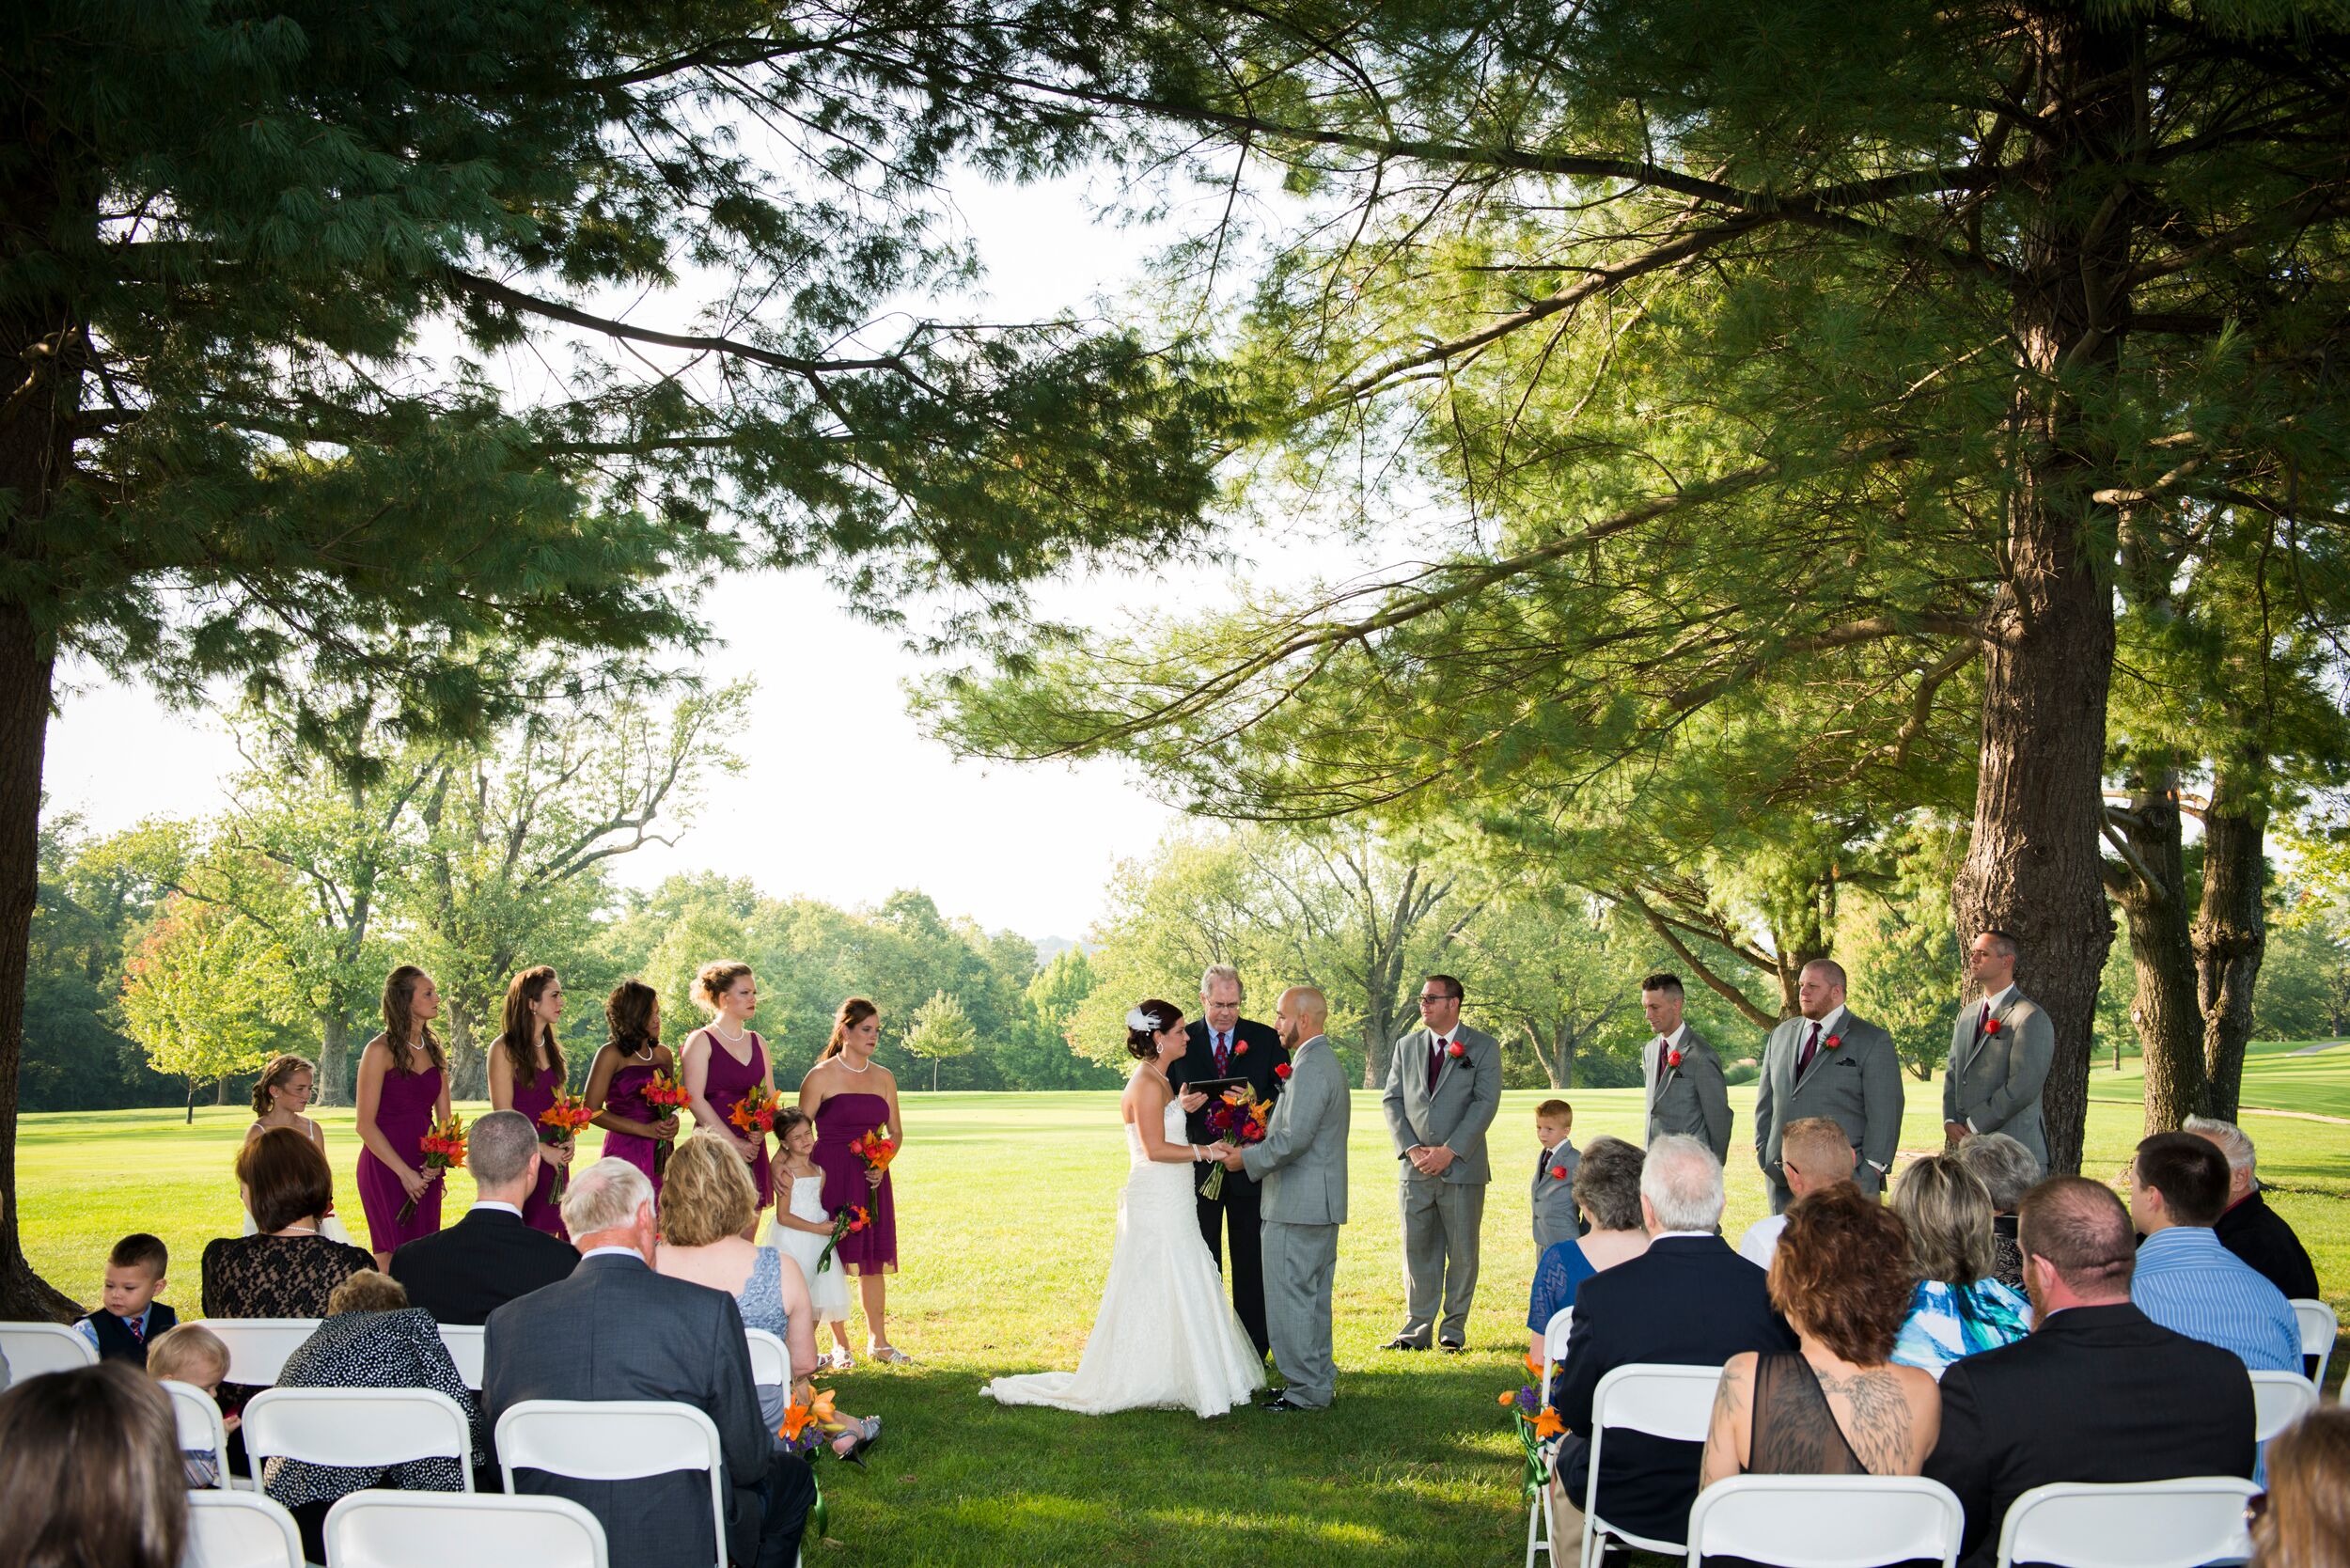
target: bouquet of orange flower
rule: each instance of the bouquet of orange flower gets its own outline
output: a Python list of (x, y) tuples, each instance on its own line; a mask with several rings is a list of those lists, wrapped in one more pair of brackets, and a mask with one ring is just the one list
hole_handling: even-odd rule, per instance
[[(427, 1174), (463, 1167), (466, 1150), (466, 1136), (462, 1119), (453, 1113), (446, 1123), (431, 1128), (420, 1141)], [(397, 1215), (400, 1221), (404, 1222), (413, 1216), (418, 1206), (418, 1198), (409, 1198)]]
[(728, 1118), (730, 1124), (754, 1140), (762, 1139), (772, 1129), (781, 1103), (779, 1094), (772, 1090), (753, 1089), (745, 1093)]
[[(829, 1391), (816, 1391), (812, 1387), (808, 1402), (789, 1403), (776, 1433), (785, 1450), (809, 1459), (827, 1438), (849, 1429), (834, 1411), (834, 1395)], [(828, 1509), (811, 1465), (808, 1477), (816, 1489), (806, 1517), (806, 1529), (821, 1541), (828, 1525)]]
[(870, 1211), (863, 1206), (845, 1206), (834, 1215), (832, 1235), (821, 1251), (815, 1266), (815, 1272), (821, 1274), (828, 1263), (839, 1243), (847, 1235), (856, 1233), (866, 1229), (870, 1221)]
[[(1208, 1111), (1209, 1126), (1222, 1135), (1221, 1140), (1245, 1148), (1263, 1141), (1273, 1106), (1271, 1102), (1256, 1100), (1246, 1089), (1236, 1088), (1226, 1091), (1220, 1103)], [(1220, 1199), (1227, 1171), (1220, 1163), (1211, 1170), (1199, 1188), (1201, 1195), (1213, 1201)]]
[(1544, 1405), (1537, 1389), (1530, 1385), (1500, 1394), (1498, 1403), (1512, 1411), (1526, 1465), (1525, 1495), (1529, 1497), (1539, 1496), (1547, 1484), (1551, 1465), (1550, 1441), (1564, 1433), (1564, 1422), (1556, 1410)]
[[(641, 1091), (645, 1103), (655, 1111), (666, 1114), (666, 1119), (676, 1119), (691, 1108), (691, 1094), (679, 1078), (667, 1074), (655, 1074)], [(663, 1174), (673, 1147), (673, 1139), (656, 1139), (652, 1154), (656, 1180)]]
[(888, 1129), (882, 1125), (852, 1141), (850, 1145), (851, 1152), (858, 1156), (869, 1170), (885, 1173), (895, 1155), (899, 1145), (887, 1136)]
[[(583, 1098), (558, 1090), (552, 1105), (538, 1117), (540, 1142), (550, 1146), (572, 1141), (579, 1131), (590, 1123), (595, 1113), (587, 1106)], [(568, 1170), (557, 1166), (552, 1192), (553, 1200), (559, 1202), (567, 1189)]]

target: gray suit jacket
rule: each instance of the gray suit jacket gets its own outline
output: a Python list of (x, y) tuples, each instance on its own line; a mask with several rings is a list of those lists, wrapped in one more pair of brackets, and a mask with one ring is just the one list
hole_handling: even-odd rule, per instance
[(1693, 1137), (1712, 1149), (1717, 1160), (1726, 1160), (1733, 1123), (1723, 1069), (1716, 1052), (1692, 1028), (1684, 1026), (1680, 1049), (1682, 1059), (1678, 1067), (1668, 1063), (1656, 1037), (1652, 1036), (1643, 1053), (1648, 1140), (1668, 1133)]
[(1756, 1109), (1756, 1148), (1759, 1166), (1775, 1184), (1784, 1186), (1779, 1149), (1784, 1127), (1794, 1121), (1819, 1115), (1832, 1119), (1841, 1126), (1861, 1158), (1853, 1179), (1864, 1193), (1878, 1193), (1898, 1148), (1904, 1096), (1899, 1058), (1888, 1032), (1847, 1010), (1837, 1023), (1833, 1050), (1824, 1041), (1809, 1070), (1797, 1081), (1794, 1066), (1810, 1022), (1799, 1016), (1781, 1022), (1768, 1038)]
[(1439, 1180), (1452, 1184), (1487, 1184), (1491, 1178), (1485, 1134), (1496, 1115), (1502, 1085), (1499, 1046), (1492, 1037), (1463, 1024), (1455, 1032), (1455, 1042), (1466, 1049), (1461, 1058), (1446, 1057), (1431, 1094), (1426, 1065), (1434, 1036), (1426, 1027), (1417, 1028), (1395, 1043), (1382, 1106), (1405, 1180), (1424, 1180), (1400, 1156), (1416, 1145), (1450, 1147), (1456, 1157)]
[(1557, 1242), (1574, 1239), (1578, 1232), (1578, 1215), (1572, 1188), (1580, 1155), (1570, 1141), (1555, 1151), (1544, 1150), (1539, 1159), (1530, 1193), (1533, 1238), (1538, 1256)]
[(1338, 1225), (1346, 1222), (1347, 1154), (1351, 1105), (1347, 1076), (1325, 1037), (1320, 1035), (1297, 1047), (1289, 1063), (1292, 1074), (1277, 1103), (1263, 1140), (1243, 1152), (1246, 1173), (1261, 1183), (1261, 1218), (1268, 1222), (1306, 1225)]
[[(508, 1407), (533, 1399), (674, 1401), (702, 1409), (717, 1426), (725, 1466), (729, 1556), (746, 1564), (755, 1557), (760, 1516), (759, 1494), (772, 1449), (753, 1385), (744, 1324), (733, 1297), (715, 1290), (657, 1275), (637, 1260), (610, 1255), (583, 1259), (572, 1276), (492, 1311), (486, 1325), (483, 1413), (491, 1428)], [(700, 1472), (682, 1471), (625, 1482), (583, 1481), (518, 1468), (514, 1482), (518, 1492), (566, 1497), (600, 1519), (619, 1560), (637, 1568), (708, 1568), (716, 1556), (710, 1528), (709, 1482)]]
[(1954, 1023), (1943, 1096), (1943, 1120), (1966, 1123), (1977, 1134), (2004, 1133), (2027, 1146), (2045, 1168), (2047, 1155), (2040, 1096), (2053, 1058), (2053, 1026), (2050, 1018), (2016, 987), (1993, 1015), (1999, 1027), (1977, 1038), (1975, 1025), (1981, 1011), (1980, 1001), (1962, 1009)]

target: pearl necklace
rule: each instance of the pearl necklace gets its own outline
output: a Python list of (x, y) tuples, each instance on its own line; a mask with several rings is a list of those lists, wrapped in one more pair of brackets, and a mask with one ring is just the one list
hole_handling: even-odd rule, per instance
[(870, 1058), (864, 1066), (854, 1066), (850, 1063), (845, 1051), (834, 1058), (843, 1069), (854, 1074), (861, 1074), (869, 1071), (872, 1064)]
[(717, 1019), (713, 1019), (709, 1027), (712, 1034), (731, 1043), (738, 1044), (747, 1039), (750, 1031), (744, 1028), (729, 1036), (719, 1027)]

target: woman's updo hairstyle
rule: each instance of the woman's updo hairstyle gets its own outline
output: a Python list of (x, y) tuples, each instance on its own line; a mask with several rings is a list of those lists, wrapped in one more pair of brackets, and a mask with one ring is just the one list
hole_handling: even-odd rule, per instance
[(699, 971), (694, 986), (696, 996), (714, 1017), (720, 1011), (721, 998), (742, 979), (754, 973), (748, 964), (738, 961), (719, 961), (705, 964)]
[(1126, 1048), (1131, 1055), (1141, 1060), (1155, 1060), (1160, 1053), (1155, 1036), (1169, 1028), (1183, 1016), (1180, 1009), (1164, 1000), (1152, 998), (1144, 1000), (1126, 1015), (1127, 1032)]

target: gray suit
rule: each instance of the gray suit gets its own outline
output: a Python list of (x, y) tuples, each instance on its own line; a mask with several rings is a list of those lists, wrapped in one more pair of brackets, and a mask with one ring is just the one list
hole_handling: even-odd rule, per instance
[[(528, 1400), (675, 1401), (703, 1410), (717, 1427), (724, 1461), (728, 1554), (736, 1562), (793, 1561), (802, 1523), (791, 1519), (786, 1539), (761, 1528), (771, 1462), (795, 1493), (773, 1498), (779, 1514), (795, 1505), (803, 1517), (814, 1492), (802, 1461), (776, 1456), (753, 1385), (744, 1327), (734, 1299), (722, 1292), (655, 1274), (637, 1258), (611, 1254), (584, 1258), (569, 1278), (496, 1308), (487, 1319), (482, 1411), (490, 1425), (509, 1407)], [(563, 1497), (583, 1506), (603, 1523), (616, 1560), (636, 1568), (708, 1568), (714, 1559), (708, 1480), (699, 1472), (678, 1472), (619, 1482), (585, 1481), (518, 1468), (514, 1483), (518, 1492)]]
[(1544, 1150), (1538, 1161), (1530, 1194), (1533, 1237), (1537, 1257), (1558, 1242), (1574, 1239), (1578, 1233), (1578, 1212), (1571, 1190), (1580, 1156), (1570, 1141), (1553, 1150)]
[(1328, 1406), (1335, 1394), (1332, 1300), (1340, 1228), (1347, 1217), (1347, 1147), (1351, 1105), (1348, 1079), (1325, 1036), (1317, 1036), (1297, 1047), (1291, 1058), (1292, 1076), (1277, 1102), (1262, 1141), (1243, 1151), (1245, 1172), (1261, 1183), (1261, 1238), (1267, 1322), (1275, 1360), (1287, 1384), (1284, 1398), (1313, 1409)]
[(1643, 1052), (1648, 1142), (1667, 1134), (1693, 1137), (1712, 1150), (1717, 1160), (1726, 1161), (1733, 1123), (1723, 1069), (1716, 1051), (1684, 1023), (1682, 1028), (1679, 1065), (1669, 1062), (1659, 1037), (1652, 1037)]
[(2045, 1169), (2047, 1158), (2040, 1095), (2053, 1058), (2053, 1024), (2046, 1014), (2016, 988), (2010, 988), (2004, 1003), (1991, 1013), (1998, 1028), (1978, 1033), (1982, 1006), (1979, 1001), (1963, 1009), (1955, 1020), (1943, 1097), (1944, 1121), (1966, 1123), (1975, 1134), (2004, 1133), (2027, 1146)]
[(1777, 1026), (1767, 1042), (1756, 1109), (1757, 1159), (1770, 1184), (1772, 1213), (1782, 1212), (1791, 1199), (1780, 1165), (1780, 1145), (1785, 1125), (1810, 1117), (1827, 1117), (1840, 1124), (1860, 1156), (1853, 1178), (1863, 1193), (1877, 1195), (1898, 1148), (1904, 1096), (1899, 1056), (1888, 1032), (1846, 1010), (1835, 1018), (1833, 1032), (1825, 1032), (1810, 1067), (1797, 1079), (1795, 1064), (1812, 1023), (1799, 1015)]
[[(1465, 1025), (1453, 1030), (1463, 1055), (1443, 1057), (1432, 1091), (1428, 1063), (1434, 1036), (1424, 1026), (1395, 1043), (1382, 1107), (1398, 1154), (1407, 1299), (1406, 1319), (1398, 1338), (1425, 1346), (1432, 1333), (1446, 1343), (1462, 1344), (1477, 1281), (1483, 1201), (1490, 1175), (1485, 1136), (1497, 1111), (1502, 1081), (1499, 1047), (1495, 1039)], [(1457, 1157), (1440, 1177), (1424, 1177), (1403, 1156), (1406, 1150), (1418, 1145), (1449, 1147)]]

